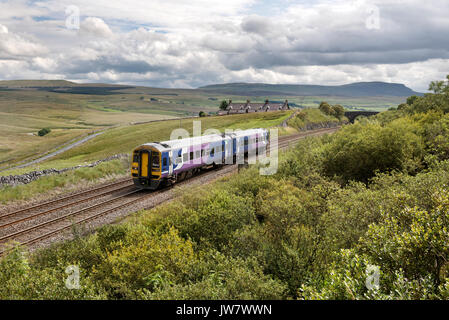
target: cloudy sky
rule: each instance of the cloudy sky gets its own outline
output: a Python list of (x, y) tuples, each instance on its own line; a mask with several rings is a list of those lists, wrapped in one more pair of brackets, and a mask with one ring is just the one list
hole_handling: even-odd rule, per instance
[(133, 84), (163, 87), (194, 88), (203, 85), (227, 82), (251, 82), (317, 84), (341, 84), (359, 81), (382, 81), (403, 83), (415, 90), (426, 91), (430, 81), (444, 78), (449, 72), (449, 5), (447, 0), (350, 0), (276, 0), (129, 0), (125, 1), (103, 0), (52, 0), (46, 1), (0, 0), (0, 79), (64, 79), (82, 82), (99, 82)]

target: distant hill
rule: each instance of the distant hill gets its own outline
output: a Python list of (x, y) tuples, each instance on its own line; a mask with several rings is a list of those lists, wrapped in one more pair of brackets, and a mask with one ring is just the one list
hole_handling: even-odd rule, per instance
[(79, 85), (75, 83), (70, 81), (62, 80), (0, 80), (0, 87), (10, 87), (14, 88), (27, 87), (67, 87), (75, 86)]
[(321, 96), (366, 97), (384, 96), (401, 97), (407, 97), (413, 95), (423, 95), (420, 93), (416, 92), (402, 84), (397, 83), (375, 82), (359, 82), (350, 84), (334, 86), (312, 85), (269, 84), (259, 83), (232, 83), (209, 85), (198, 88), (198, 90), (223, 94), (253, 96), (272, 96), (276, 95), (303, 96)]
[(135, 88), (135, 86), (130, 86), (113, 84), (93, 83), (80, 83), (82, 84), (64, 80), (5, 80), (0, 82), (0, 91), (28, 90), (32, 89), (42, 91), (60, 93), (80, 94), (99, 95), (103, 95), (118, 94), (117, 90), (122, 90)]

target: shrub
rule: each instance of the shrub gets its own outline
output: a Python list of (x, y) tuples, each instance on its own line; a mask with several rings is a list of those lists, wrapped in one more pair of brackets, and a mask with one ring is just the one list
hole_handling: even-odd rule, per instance
[(51, 129), (47, 128), (44, 128), (40, 130), (39, 129), (38, 134), (40, 136), (44, 136), (51, 132)]
[(201, 261), (195, 268), (206, 271), (203, 278), (198, 282), (182, 283), (163, 286), (158, 288), (153, 292), (146, 290), (141, 291), (142, 297), (148, 299), (192, 299), (196, 300), (211, 299), (252, 299), (265, 300), (282, 299), (286, 297), (286, 288), (281, 282), (274, 280), (269, 276), (265, 275), (254, 260), (249, 260), (238, 258), (229, 258), (217, 252), (213, 252), (208, 255), (206, 260)]
[(422, 168), (422, 162), (424, 155), (424, 148), (422, 139), (416, 132), (416, 127), (409, 119), (398, 119), (383, 127), (378, 122), (355, 123), (354, 125), (345, 127), (334, 135), (330, 143), (325, 146), (323, 166), (324, 166), (324, 173), (329, 176), (336, 176), (341, 178), (342, 182), (346, 183), (350, 180), (354, 180), (366, 182), (375, 175), (376, 171), (383, 172), (388, 172), (396, 170), (412, 173)]

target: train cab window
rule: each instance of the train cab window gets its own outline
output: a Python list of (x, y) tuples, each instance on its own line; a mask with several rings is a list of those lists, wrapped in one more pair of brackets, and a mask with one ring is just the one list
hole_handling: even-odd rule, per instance
[(133, 162), (139, 162), (139, 154), (138, 153), (134, 153), (133, 158)]
[(188, 160), (188, 153), (184, 153), (186, 154), (183, 154), (183, 162), (187, 162)]
[(159, 156), (158, 154), (154, 154), (152, 157), (152, 167), (155, 168), (159, 168)]

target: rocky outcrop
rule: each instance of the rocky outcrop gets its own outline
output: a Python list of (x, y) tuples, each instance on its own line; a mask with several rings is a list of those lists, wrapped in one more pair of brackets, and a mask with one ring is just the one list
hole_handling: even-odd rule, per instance
[(94, 167), (101, 163), (113, 160), (118, 159), (128, 158), (130, 156), (126, 154), (117, 154), (94, 162), (90, 164), (84, 165), (80, 165), (72, 167), (60, 169), (54, 169), (54, 168), (35, 171), (30, 172), (20, 175), (0, 176), (0, 186), (10, 185), (11, 186), (22, 184), (26, 184), (36, 180), (41, 177), (46, 176), (52, 174), (60, 174), (68, 171), (86, 167)]

